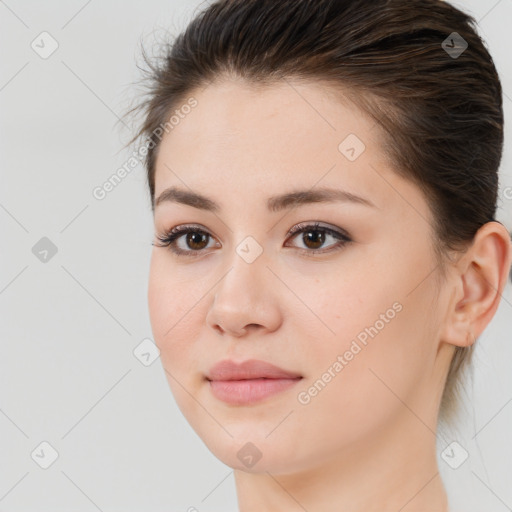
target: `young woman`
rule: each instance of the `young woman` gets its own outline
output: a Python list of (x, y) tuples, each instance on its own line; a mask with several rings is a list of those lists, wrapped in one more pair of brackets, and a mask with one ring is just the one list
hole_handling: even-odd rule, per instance
[(438, 438), (438, 420), (455, 416), (457, 380), (475, 344), (498, 308), (512, 260), (510, 234), (495, 218), (503, 132), (502, 91), (493, 61), (475, 30), (475, 20), (443, 0), (220, 0), (206, 7), (167, 48), (162, 60), (151, 65), (151, 94), (142, 105), (146, 117), (138, 135), (144, 137), (148, 183), (154, 216), (155, 232), (148, 291), (151, 325), (170, 387), (183, 414), (214, 455), (234, 469), (240, 511), (447, 512), (448, 501), (436, 460), (436, 442), (453, 457), (463, 458), (463, 447)]

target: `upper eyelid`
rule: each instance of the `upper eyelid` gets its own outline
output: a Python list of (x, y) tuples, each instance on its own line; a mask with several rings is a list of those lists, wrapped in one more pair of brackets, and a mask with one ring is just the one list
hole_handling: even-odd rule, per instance
[(305, 221), (299, 223), (295, 225), (290, 229), (288, 231), (289, 234), (295, 234), (296, 232), (300, 232), (307, 229), (318, 230), (324, 230), (329, 232), (333, 232), (340, 235), (349, 236), (349, 235), (344, 229), (327, 224), (317, 221)]
[[(333, 233), (347, 237), (351, 237), (344, 229), (320, 222), (321, 221), (303, 221), (296, 224), (286, 232), (289, 235), (294, 235), (306, 229), (324, 230)], [(169, 235), (173, 232), (178, 235), (183, 235), (190, 231), (201, 232), (210, 236), (216, 238), (207, 228), (199, 224), (181, 224), (164, 233)]]

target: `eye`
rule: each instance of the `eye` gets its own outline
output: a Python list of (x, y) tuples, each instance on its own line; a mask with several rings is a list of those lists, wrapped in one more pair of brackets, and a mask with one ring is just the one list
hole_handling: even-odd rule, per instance
[[(151, 244), (160, 247), (169, 247), (171, 251), (178, 255), (192, 256), (192, 257), (200, 255), (204, 249), (208, 247), (208, 242), (212, 237), (208, 232), (196, 226), (178, 226), (163, 234), (158, 234), (156, 237), (159, 242)], [(179, 242), (182, 242), (181, 247)]]
[[(352, 240), (344, 231), (328, 227), (320, 226), (320, 223), (302, 223), (293, 227), (288, 234), (290, 239), (296, 238), (299, 233), (303, 234), (300, 240), (306, 248), (300, 251), (308, 255), (321, 254), (342, 248)], [(208, 249), (209, 241), (214, 238), (205, 230), (197, 226), (186, 225), (182, 225), (162, 234), (157, 234), (156, 239), (160, 242), (151, 244), (160, 247), (168, 247), (174, 254), (193, 257), (200, 256), (207, 247)], [(327, 248), (320, 249), (330, 237), (335, 242)], [(221, 247), (218, 243), (217, 247)]]
[[(321, 254), (335, 250), (340, 249), (353, 240), (344, 231), (328, 227), (320, 226), (319, 223), (302, 223), (293, 227), (289, 233), (292, 239), (302, 232), (302, 237), (298, 238), (304, 245), (307, 248), (300, 251), (307, 254)], [(326, 242), (329, 238), (335, 241), (330, 247), (319, 250)]]

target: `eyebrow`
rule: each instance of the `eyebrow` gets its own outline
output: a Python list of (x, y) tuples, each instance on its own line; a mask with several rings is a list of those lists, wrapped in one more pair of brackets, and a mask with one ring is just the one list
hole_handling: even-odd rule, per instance
[[(347, 202), (364, 205), (369, 207), (378, 208), (375, 204), (368, 199), (362, 197), (344, 190), (329, 188), (314, 188), (316, 189), (294, 191), (279, 195), (270, 197), (267, 201), (267, 207), (269, 211), (276, 212), (306, 204), (322, 202)], [(173, 202), (187, 205), (199, 209), (211, 212), (218, 212), (222, 209), (219, 204), (213, 200), (198, 193), (173, 186), (166, 189), (157, 197), (155, 204), (155, 208), (159, 205), (165, 202)]]

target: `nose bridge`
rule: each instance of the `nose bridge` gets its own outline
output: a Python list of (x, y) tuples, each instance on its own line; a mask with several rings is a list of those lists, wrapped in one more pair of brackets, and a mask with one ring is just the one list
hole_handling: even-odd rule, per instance
[(265, 286), (266, 278), (265, 274), (270, 272), (266, 267), (267, 259), (263, 247), (254, 237), (249, 235), (244, 237), (241, 242), (233, 246), (232, 254), (229, 257), (229, 270), (222, 281), (219, 284), (218, 293), (229, 293), (231, 298), (238, 296), (246, 300), (242, 301), (247, 303), (247, 298), (251, 298), (251, 300), (257, 300), (257, 296)]

